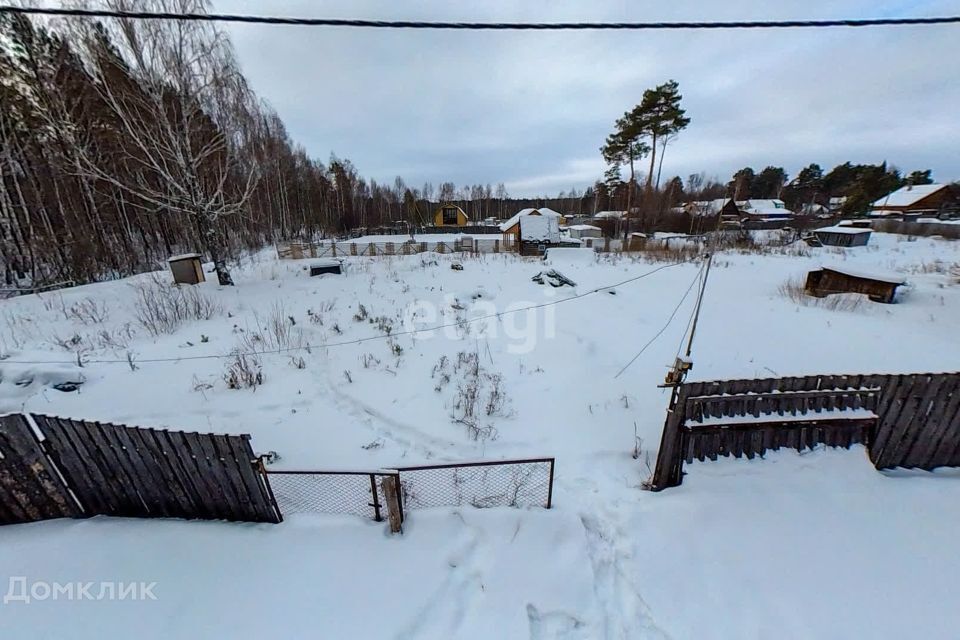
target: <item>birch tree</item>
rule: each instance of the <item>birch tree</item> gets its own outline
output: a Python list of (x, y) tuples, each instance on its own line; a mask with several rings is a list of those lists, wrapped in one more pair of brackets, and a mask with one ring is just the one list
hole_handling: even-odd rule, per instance
[[(117, 19), (105, 23), (85, 21), (73, 22), (100, 96), (119, 135), (112, 149), (105, 149), (102, 141), (79, 129), (74, 132), (80, 163), (77, 170), (128, 195), (133, 203), (158, 215), (183, 215), (190, 219), (214, 264), (220, 285), (234, 284), (225, 260), (226, 245), (221, 229), (224, 220), (243, 213), (256, 185), (257, 171), (239, 155), (240, 144), (230, 136), (239, 130), (236, 120), (248, 117), (249, 95), (225, 34), (211, 23)], [(186, 13), (206, 11), (204, 0), (150, 0), (134, 4), (129, 0), (109, 0), (106, 4), (110, 9)]]

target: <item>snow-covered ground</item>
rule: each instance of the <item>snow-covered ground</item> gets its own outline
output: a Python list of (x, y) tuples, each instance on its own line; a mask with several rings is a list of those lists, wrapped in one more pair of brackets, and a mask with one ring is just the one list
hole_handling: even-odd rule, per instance
[[(209, 320), (187, 322), (170, 334), (150, 336), (136, 319), (136, 302), (150, 275), (0, 302), (0, 336), (7, 361), (0, 363), (0, 411), (24, 410), (150, 426), (252, 434), (255, 450), (279, 452), (281, 468), (365, 468), (429, 462), (551, 455), (557, 458), (554, 510), (444, 509), (410, 512), (403, 536), (390, 536), (382, 524), (345, 516), (295, 515), (279, 526), (96, 518), (0, 528), (0, 588), (17, 575), (32, 581), (155, 581), (157, 601), (49, 601), (0, 605), (0, 637), (176, 637), (549, 638), (953, 638), (960, 627), (960, 613), (950, 606), (951, 580), (960, 570), (960, 473), (876, 473), (862, 449), (769, 454), (764, 460), (693, 463), (682, 486), (653, 495), (640, 489), (655, 458), (668, 395), (657, 387), (680, 346), (695, 296), (689, 294), (665, 332), (618, 378), (615, 374), (663, 327), (698, 274), (696, 263), (670, 267), (638, 259), (571, 250), (548, 260), (578, 286), (555, 288), (530, 282), (544, 264), (503, 254), (467, 258), (431, 255), (348, 259), (344, 276), (308, 277), (304, 261), (277, 261), (272, 250), (252, 256), (236, 272), (237, 287), (222, 289), (209, 282), (196, 288), (220, 307)], [(715, 258), (694, 351), (692, 379), (831, 373), (957, 370), (960, 288), (950, 270), (960, 263), (960, 243), (874, 233), (868, 247), (813, 249), (796, 245), (766, 255), (725, 252)], [(824, 263), (907, 276), (898, 305), (799, 305), (779, 289)], [(257, 345), (270, 347), (310, 343), (311, 350), (261, 356), (265, 383), (253, 390), (226, 388), (223, 359), (187, 359)], [(458, 387), (471, 383), (459, 361), (476, 357), (482, 399), (499, 387), (505, 399), (477, 422), (489, 437), (476, 438), (454, 419)], [(79, 393), (56, 392), (53, 383), (83, 378)], [(647, 273), (643, 278), (583, 297), (572, 297)], [(282, 339), (269, 329), (273, 317), (286, 321)], [(431, 335), (403, 331), (446, 324)], [(643, 443), (639, 461), (631, 458), (636, 436)], [(561, 299), (560, 304), (511, 313)], [(75, 366), (77, 349), (88, 363)]]

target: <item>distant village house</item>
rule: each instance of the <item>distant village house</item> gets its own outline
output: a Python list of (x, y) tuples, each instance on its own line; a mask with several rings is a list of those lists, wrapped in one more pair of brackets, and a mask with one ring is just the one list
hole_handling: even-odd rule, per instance
[(433, 222), (434, 226), (455, 227), (461, 227), (468, 225), (468, 216), (460, 207), (452, 204), (443, 204), (435, 210)]
[(927, 185), (907, 185), (873, 202), (871, 206), (871, 215), (878, 217), (897, 215), (905, 217), (944, 217), (960, 213), (960, 196), (954, 186), (946, 184), (929, 184)]

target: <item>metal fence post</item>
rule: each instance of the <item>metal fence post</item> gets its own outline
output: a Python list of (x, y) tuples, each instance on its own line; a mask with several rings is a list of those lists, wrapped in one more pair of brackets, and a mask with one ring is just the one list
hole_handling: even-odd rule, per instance
[(378, 522), (382, 520), (381, 516), (380, 505), (377, 486), (376, 485), (376, 475), (371, 473), (369, 475), (373, 500), (372, 506), (373, 506), (375, 513), (375, 520)]
[(554, 472), (555, 458), (550, 458), (549, 469), (548, 493), (547, 497), (546, 508), (549, 509), (552, 507), (552, 500), (554, 477)]
[(399, 472), (395, 476), (396, 480), (397, 494), (397, 500), (399, 511), (401, 523), (404, 521), (405, 517), (404, 510), (402, 493), (403, 493), (401, 480)]

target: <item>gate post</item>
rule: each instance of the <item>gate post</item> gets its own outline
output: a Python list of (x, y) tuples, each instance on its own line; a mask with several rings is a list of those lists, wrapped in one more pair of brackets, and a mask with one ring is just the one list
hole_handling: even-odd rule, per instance
[(400, 499), (399, 474), (385, 476), (381, 482), (387, 504), (388, 516), (390, 527), (392, 533), (401, 533), (403, 517), (402, 508), (400, 505)]

